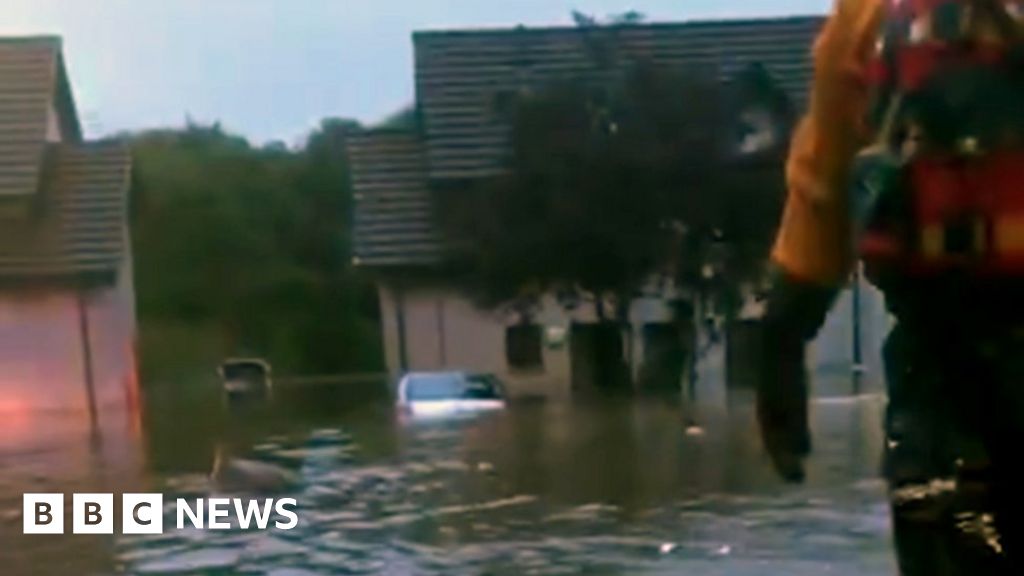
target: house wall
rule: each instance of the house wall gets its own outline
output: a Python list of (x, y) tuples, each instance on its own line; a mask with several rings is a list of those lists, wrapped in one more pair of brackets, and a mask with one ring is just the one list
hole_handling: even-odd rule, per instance
[[(78, 295), (70, 290), (36, 290), (0, 292), (0, 414), (13, 413), (25, 414), (46, 411), (64, 411), (88, 415), (88, 408)], [(135, 321), (132, 283), (130, 273), (122, 273), (116, 286), (89, 292), (85, 297), (85, 309), (88, 318), (96, 402), (101, 417), (111, 411), (136, 410), (138, 398), (135, 363)]]
[[(479, 309), (457, 291), (441, 286), (415, 286), (399, 290), (394, 284), (382, 283), (379, 288), (384, 346), (388, 369), (394, 381), (402, 373), (399, 323), (404, 320), (405, 336), (406, 371), (467, 370), (494, 373), (508, 383), (513, 395), (528, 396), (564, 397), (570, 394), (571, 379), (569, 342), (560, 347), (543, 346), (543, 370), (529, 371), (516, 370), (509, 366), (506, 356), (506, 328), (516, 320), (513, 316)], [(631, 312), (634, 323), (632, 352), (634, 371), (638, 371), (643, 349), (641, 326), (647, 322), (661, 322), (672, 318), (669, 309), (658, 299), (640, 299), (633, 304)], [(562, 328), (567, 334), (573, 322), (591, 323), (597, 320), (592, 306), (584, 305), (572, 314), (567, 314), (552, 296), (543, 301), (534, 320), (546, 328)]]
[(58, 143), (63, 140), (60, 121), (61, 119), (56, 107), (51, 103), (49, 108), (47, 120), (47, 135), (46, 140), (50, 143)]
[[(479, 309), (456, 291), (442, 287), (414, 287), (401, 290), (390, 284), (382, 284), (380, 288), (384, 344), (389, 373), (395, 381), (403, 371), (400, 358), (399, 317), (404, 315), (407, 366), (405, 371), (465, 370), (495, 373), (509, 385), (510, 393), (516, 396), (541, 395), (551, 397), (567, 396), (569, 392), (569, 356), (567, 347), (556, 349), (544, 346), (544, 369), (527, 372), (512, 370), (505, 356), (505, 329), (515, 319)], [(542, 325), (568, 328), (571, 319), (551, 300), (544, 304), (536, 319)]]
[[(513, 395), (541, 395), (549, 397), (566, 397), (571, 391), (569, 343), (558, 349), (544, 347), (544, 370), (534, 373), (517, 372), (509, 368), (505, 355), (505, 329), (515, 318), (477, 309), (470, 301), (456, 291), (442, 286), (413, 286), (400, 291), (392, 284), (382, 283), (380, 287), (384, 345), (388, 369), (393, 381), (403, 372), (400, 357), (399, 328), (399, 302), (404, 313), (407, 371), (452, 370), (475, 370), (495, 373), (508, 383)], [(810, 357), (811, 369), (817, 376), (819, 394), (850, 394), (853, 362), (853, 316), (851, 291), (847, 290), (839, 299), (812, 348)], [(882, 389), (881, 347), (890, 324), (882, 295), (864, 282), (861, 298), (861, 334), (866, 372), (863, 391), (876, 391)], [(631, 312), (633, 324), (632, 352), (634, 375), (639, 371), (644, 356), (642, 326), (649, 322), (663, 322), (672, 319), (671, 312), (661, 299), (647, 298), (634, 301)], [(553, 298), (547, 298), (535, 320), (546, 327), (561, 327), (568, 330), (572, 322), (592, 322), (596, 320), (590, 305), (583, 305), (578, 313), (566, 314)], [(725, 374), (718, 369), (710, 372), (723, 379)], [(709, 362), (718, 363), (713, 354)]]

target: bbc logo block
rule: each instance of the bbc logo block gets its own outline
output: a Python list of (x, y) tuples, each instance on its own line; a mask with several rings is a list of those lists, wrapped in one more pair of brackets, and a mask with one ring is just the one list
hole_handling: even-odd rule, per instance
[[(72, 495), (72, 533), (77, 534), (114, 534), (114, 494), (78, 494)], [(163, 496), (159, 494), (124, 494), (122, 498), (122, 530), (123, 534), (146, 535), (163, 533)], [(63, 534), (65, 529), (64, 516), (64, 494), (25, 494), (23, 500), (23, 533), (28, 534)]]
[[(221, 498), (197, 499), (191, 502), (179, 497), (175, 503), (177, 521), (175, 526), (176, 530), (185, 530), (190, 526), (199, 530), (227, 530), (236, 527), (243, 530), (266, 530), (271, 528), (285, 531), (295, 529), (299, 523), (296, 500), (292, 498), (278, 499), (255, 499), (249, 500)], [(88, 534), (111, 535), (115, 533), (115, 515), (120, 512), (120, 533), (128, 535), (163, 535), (165, 528), (164, 496), (160, 494), (123, 494), (116, 510), (114, 494), (83, 493), (71, 495), (71, 525), (73, 534)], [(30, 493), (23, 496), (23, 533), (28, 534), (65, 534), (65, 494)]]
[(24, 494), (23, 503), (23, 533), (28, 534), (64, 534), (64, 494), (44, 494), (34, 493), (32, 494)]
[(125, 493), (122, 500), (122, 532), (127, 535), (151, 535), (162, 534), (164, 530), (163, 499), (162, 494), (129, 494)]
[(113, 516), (113, 494), (73, 494), (73, 534), (113, 534), (114, 529)]

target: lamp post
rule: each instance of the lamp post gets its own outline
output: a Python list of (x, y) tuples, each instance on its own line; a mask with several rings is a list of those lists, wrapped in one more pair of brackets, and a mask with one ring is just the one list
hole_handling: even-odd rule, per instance
[(861, 287), (863, 275), (859, 264), (855, 269), (853, 277), (852, 295), (852, 369), (853, 391), (854, 395), (860, 395), (863, 377), (865, 370), (863, 355), (861, 318), (862, 314), (862, 292)]
[(95, 385), (91, 341), (91, 334), (88, 311), (87, 287), (80, 286), (76, 293), (76, 299), (82, 355), (83, 373), (83, 378), (91, 427), (91, 431), (95, 434), (99, 432), (98, 412)]

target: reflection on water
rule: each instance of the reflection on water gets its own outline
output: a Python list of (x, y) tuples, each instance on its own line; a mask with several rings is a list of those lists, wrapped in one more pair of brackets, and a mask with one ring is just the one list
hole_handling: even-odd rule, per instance
[[(109, 538), (88, 536), (22, 536), (22, 493), (125, 492), (145, 485), (145, 459), (140, 428), (134, 416), (108, 411), (100, 430), (91, 432), (88, 417), (28, 416), (6, 418), (0, 424), (0, 574), (108, 574), (114, 572), (112, 543)], [(65, 518), (70, 519), (70, 509), (65, 509)], [(64, 503), (69, 506), (71, 497), (67, 496)]]
[[(385, 574), (404, 575), (435, 574), (888, 574), (893, 573), (884, 487), (877, 478), (881, 401), (874, 399), (820, 403), (816, 408), (816, 452), (807, 487), (792, 489), (777, 484), (761, 455), (749, 406), (700, 411), (704, 436), (687, 435), (681, 410), (673, 401), (647, 400), (514, 405), (504, 413), (447, 423), (405, 423), (386, 402), (327, 389), (280, 396), (273, 407), (256, 406), (227, 414), (214, 403), (182, 406), (152, 398), (144, 432), (123, 428), (91, 443), (74, 434), (39, 433), (41, 440), (0, 443), (0, 525), (4, 574)], [(252, 492), (245, 471), (280, 471), (291, 480), (279, 487), (299, 502), (300, 527), (290, 532), (168, 530), (163, 536), (27, 537), (19, 535), (22, 491), (165, 492), (169, 526), (175, 522), (173, 498)], [(242, 471), (229, 486), (209, 476), (217, 454)]]

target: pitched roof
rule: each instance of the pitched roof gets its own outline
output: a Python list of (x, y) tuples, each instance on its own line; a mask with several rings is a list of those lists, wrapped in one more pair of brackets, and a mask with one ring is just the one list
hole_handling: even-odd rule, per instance
[(0, 228), (0, 280), (6, 280), (116, 272), (126, 251), (126, 213), (127, 195), (130, 179), (130, 160), (127, 150), (119, 144), (103, 143), (83, 145), (56, 144), (47, 146), (43, 164), (44, 177), (39, 194), (33, 201), (27, 218), (6, 221)]
[(369, 266), (409, 266), (438, 264), (442, 259), (442, 238), (434, 218), (435, 204), (429, 188), (440, 180), (459, 180), (490, 176), (500, 172), (507, 149), (508, 127), (495, 109), (496, 100), (523, 87), (542, 84), (579, 75), (593, 69), (588, 53), (588, 40), (595, 34), (616, 34), (615, 44), (626, 58), (647, 57), (667, 66), (705, 69), (726, 80), (758, 63), (802, 110), (812, 75), (811, 46), (825, 19), (818, 17), (721, 21), (625, 26), (585, 30), (578, 28), (511, 29), (421, 32), (414, 34), (418, 127), (408, 131), (370, 131), (352, 136), (347, 144), (356, 197), (354, 231), (357, 262)]
[(434, 221), (421, 140), (415, 132), (396, 130), (380, 130), (354, 133), (348, 137), (346, 145), (353, 176), (353, 187), (355, 191), (354, 249), (359, 265), (377, 266), (434, 264), (438, 262), (441, 251), (439, 238)]
[[(63, 60), (61, 39), (54, 37), (0, 38), (0, 283), (115, 273), (126, 255), (126, 211), (130, 164), (127, 151), (116, 143), (86, 144), (81, 142), (81, 132)], [(56, 120), (61, 143), (50, 142), (50, 119)]]
[(48, 123), (51, 109), (60, 106), (65, 114), (72, 117), (70, 133), (80, 137), (75, 117), (61, 54), (61, 40), (54, 37), (30, 37), (26, 38), (0, 38), (0, 197), (30, 195), (36, 192), (40, 166), (47, 137)]
[(812, 72), (810, 48), (824, 20), (818, 16), (777, 19), (733, 20), (607, 27), (591, 29), (572, 27), (436, 32), (421, 32), (414, 35), (417, 99), (421, 110), (430, 179), (456, 179), (489, 176), (501, 169), (508, 130), (495, 110), (495, 99), (524, 85), (534, 85), (586, 73), (591, 67), (587, 46), (594, 34), (614, 34), (614, 44), (625, 59), (644, 57), (668, 66), (712, 70), (724, 80), (751, 63), (760, 63), (802, 108)]

